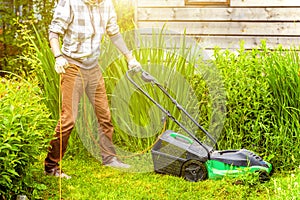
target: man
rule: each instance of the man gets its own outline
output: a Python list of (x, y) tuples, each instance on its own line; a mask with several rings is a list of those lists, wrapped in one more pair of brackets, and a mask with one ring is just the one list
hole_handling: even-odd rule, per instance
[[(132, 55), (131, 51), (129, 51), (119, 31), (119, 26), (117, 25), (116, 14), (111, 0), (59, 0), (55, 10), (53, 18), (49, 27), (49, 39), (51, 48), (55, 58), (55, 71), (61, 75), (62, 109), (60, 119), (55, 130), (56, 132), (55, 139), (50, 142), (51, 147), (45, 160), (45, 173), (48, 175), (58, 176), (67, 178), (71, 178), (60, 171), (58, 163), (63, 156), (66, 150), (69, 137), (74, 126), (77, 115), (79, 101), (85, 91), (95, 110), (99, 126), (100, 142), (102, 161), (103, 165), (122, 168), (129, 168), (130, 166), (119, 161), (116, 157), (116, 153), (112, 143), (113, 127), (103, 78), (98, 64), (98, 60), (101, 50), (100, 45), (103, 34), (107, 33), (112, 42), (126, 58), (129, 69), (140, 69), (141, 65)], [(59, 35), (63, 36), (62, 46), (60, 49)]]

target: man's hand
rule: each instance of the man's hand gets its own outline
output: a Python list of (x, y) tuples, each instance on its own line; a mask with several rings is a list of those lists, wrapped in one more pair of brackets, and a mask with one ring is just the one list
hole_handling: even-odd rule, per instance
[(129, 70), (135, 70), (133, 71), (137, 72), (141, 71), (142, 68), (140, 63), (136, 60), (137, 59), (133, 57), (126, 62), (128, 62), (128, 66)]
[(55, 66), (55, 70), (58, 74), (65, 73), (65, 68), (66, 70), (69, 66), (69, 64), (67, 60), (62, 56), (61, 56), (57, 58), (56, 57)]

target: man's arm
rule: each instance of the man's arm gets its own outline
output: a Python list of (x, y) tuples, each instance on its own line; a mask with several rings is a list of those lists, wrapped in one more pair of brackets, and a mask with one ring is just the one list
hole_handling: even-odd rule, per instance
[(64, 58), (62, 52), (61, 54), (59, 39), (59, 35), (57, 33), (51, 32), (49, 34), (49, 40), (52, 52), (53, 52), (55, 59), (55, 69), (57, 73), (62, 74), (60, 73), (65, 73), (65, 69), (68, 68), (69, 64), (67, 60)]
[(117, 35), (110, 36), (110, 38), (112, 42), (117, 48), (126, 58), (128, 60), (130, 60), (132, 58), (132, 54), (130, 50), (128, 48), (121, 34), (119, 33), (115, 34)]
[(128, 64), (128, 68), (131, 69), (135, 68), (136, 69), (138, 70), (141, 69), (141, 65), (140, 64), (135, 58), (132, 54), (132, 53), (128, 48), (120, 32), (119, 27), (117, 23), (117, 17), (112, 1), (107, 1), (107, 6), (109, 6), (110, 7), (109, 18), (106, 29), (106, 31), (112, 42), (125, 57)]
[(55, 58), (56, 58), (62, 55), (60, 48), (59, 39), (59, 37), (57, 33), (51, 32), (49, 34), (49, 40), (51, 48), (52, 51)]
[(131, 69), (135, 68), (137, 71), (141, 69), (141, 65), (140, 64), (132, 54), (132, 53), (128, 48), (121, 34), (119, 33), (118, 33), (115, 35), (110, 37), (110, 38), (112, 42), (125, 57), (128, 64), (128, 68)]

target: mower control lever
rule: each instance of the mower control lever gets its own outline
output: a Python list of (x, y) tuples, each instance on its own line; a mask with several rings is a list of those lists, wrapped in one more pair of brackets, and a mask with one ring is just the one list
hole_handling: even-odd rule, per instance
[(148, 73), (144, 71), (143, 70), (141, 77), (143, 81), (148, 82), (155, 82), (156, 81), (155, 78)]

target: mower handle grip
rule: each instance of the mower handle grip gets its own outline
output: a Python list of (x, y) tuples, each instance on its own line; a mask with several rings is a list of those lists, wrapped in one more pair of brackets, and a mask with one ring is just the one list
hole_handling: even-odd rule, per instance
[(133, 73), (131, 74), (134, 75), (140, 72), (141, 72), (141, 79), (146, 82), (150, 82), (155, 83), (157, 82), (155, 78), (147, 72), (142, 69), (141, 69), (138, 71), (134, 70), (136, 69), (135, 68), (128, 70), (129, 73)]

